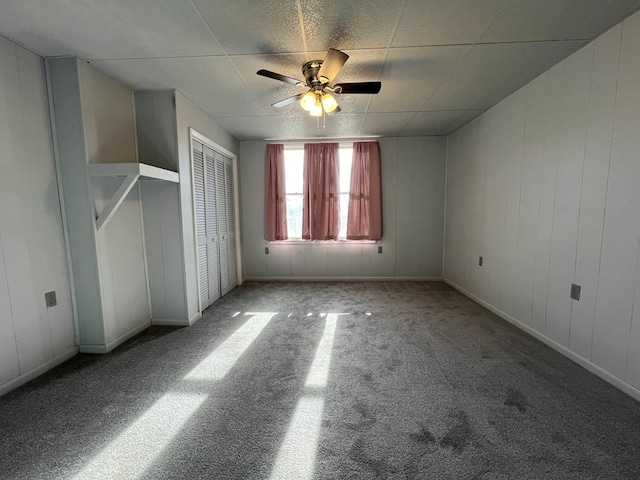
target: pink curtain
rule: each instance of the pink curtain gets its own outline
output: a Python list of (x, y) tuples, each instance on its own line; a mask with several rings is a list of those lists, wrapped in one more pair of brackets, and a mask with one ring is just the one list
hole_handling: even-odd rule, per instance
[(313, 240), (334, 240), (338, 239), (339, 217), (339, 170), (338, 143), (304, 144), (303, 191), (303, 211), (302, 238)]
[(268, 144), (266, 149), (265, 168), (265, 238), (267, 241), (284, 240), (288, 239), (286, 211), (285, 181), (284, 158), (284, 144)]
[(382, 236), (381, 176), (381, 169), (380, 152), (378, 142), (353, 142), (353, 156), (347, 226), (347, 239), (356, 240), (380, 240)]

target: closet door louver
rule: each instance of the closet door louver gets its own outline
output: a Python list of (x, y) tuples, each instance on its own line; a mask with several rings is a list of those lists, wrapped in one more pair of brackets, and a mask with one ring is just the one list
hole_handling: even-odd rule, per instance
[(206, 196), (206, 215), (208, 255), (208, 275), (209, 303), (211, 304), (221, 297), (219, 260), (219, 238), (217, 220), (217, 198), (214, 189), (211, 187), (215, 185), (215, 161), (214, 152), (210, 147), (204, 146), (205, 160)]
[(197, 241), (197, 252), (199, 279), (199, 293), (201, 309), (203, 310), (211, 304), (209, 296), (209, 260), (207, 238), (206, 197), (206, 188), (204, 164), (204, 149), (201, 143), (194, 141), (192, 154), (193, 160), (193, 179), (195, 218), (195, 225)]
[(229, 272), (229, 243), (227, 201), (225, 185), (225, 158), (219, 153), (215, 151), (216, 175), (216, 196), (218, 204), (218, 226), (220, 234), (220, 273), (222, 296), (230, 291)]
[(233, 184), (233, 166), (231, 158), (225, 158), (225, 185), (227, 214), (228, 236), (229, 275), (229, 288), (231, 289), (238, 285), (237, 272), (236, 247), (236, 223), (234, 197)]

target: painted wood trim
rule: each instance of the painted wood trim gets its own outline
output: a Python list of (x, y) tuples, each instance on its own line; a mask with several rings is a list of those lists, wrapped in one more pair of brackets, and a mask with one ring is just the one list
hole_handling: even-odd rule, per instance
[(183, 327), (190, 326), (189, 320), (183, 319), (152, 319), (151, 324), (159, 326), (178, 326)]
[(91, 176), (121, 176), (138, 175), (146, 179), (161, 180), (175, 183), (179, 183), (179, 173), (142, 163), (107, 163), (101, 164), (93, 163), (89, 165), (89, 171)]
[(321, 282), (326, 281), (337, 282), (341, 281), (356, 282), (360, 282), (369, 281), (373, 282), (378, 281), (405, 281), (428, 282), (443, 281), (443, 277), (244, 277), (243, 282), (253, 281), (260, 282), (283, 281), (281, 282), (292, 281), (314, 281)]
[(126, 177), (122, 183), (106, 206), (98, 216), (96, 220), (96, 228), (98, 232), (106, 225), (122, 203), (139, 178), (139, 174), (126, 175)]
[(152, 325), (150, 320), (139, 326), (136, 327), (112, 341), (104, 345), (96, 344), (79, 345), (79, 350), (81, 353), (106, 354), (120, 345), (146, 329)]

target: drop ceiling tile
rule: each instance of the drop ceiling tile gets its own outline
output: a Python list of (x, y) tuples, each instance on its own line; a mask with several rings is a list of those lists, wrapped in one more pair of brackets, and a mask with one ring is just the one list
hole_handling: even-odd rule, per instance
[(587, 39), (594, 38), (615, 25), (624, 19), (640, 9), (640, 0), (609, 0), (606, 2), (602, 2), (602, 9), (588, 20), (580, 25), (567, 36), (566, 39)]
[(487, 109), (491, 107), (559, 62), (572, 54), (588, 43), (585, 39), (581, 41), (546, 42), (530, 44), (521, 44), (524, 50), (517, 67), (511, 70), (510, 74), (505, 74), (500, 82), (495, 82), (492, 89), (488, 88), (484, 91), (485, 95), (473, 108)]
[(400, 14), (403, 2), (390, 2), (386, 0), (351, 0), (347, 2), (335, 2), (329, 6), (323, 0), (302, 0), (301, 5), (307, 42), (309, 50), (327, 50), (328, 48), (345, 49), (386, 48), (390, 42), (396, 20)]
[(448, 135), (465, 125), (484, 112), (486, 110), (477, 109), (459, 112), (461, 114), (450, 123), (437, 132), (437, 135)]
[(272, 117), (273, 122), (281, 133), (283, 139), (299, 139), (333, 137), (337, 138), (342, 137), (354, 137), (358, 135), (364, 116), (365, 115), (347, 115), (341, 113), (326, 117), (326, 127), (323, 127), (323, 119), (319, 116), (319, 123), (316, 118), (308, 115), (296, 115)]
[(229, 54), (270, 53), (304, 52), (304, 48), (296, 4), (292, 1), (282, 0), (271, 0), (264, 2), (257, 2), (253, 0), (193, 0), (195, 5), (211, 28), (214, 34), (224, 49)]
[(484, 102), (489, 92), (504, 96), (509, 94), (527, 81), (532, 79), (583, 45), (581, 41), (569, 42), (540, 42), (474, 45), (450, 73), (443, 83), (419, 110), (463, 110), (475, 108), (485, 108), (489, 106)]
[(415, 115), (413, 112), (403, 112), (401, 113), (370, 113), (366, 115), (360, 133), (363, 136), (397, 136), (400, 132)]
[(90, 4), (73, 0), (58, 0), (54, 2), (44, 2), (37, 0), (3, 0), (0, 18), (0, 33), (31, 49), (42, 56), (76, 55), (83, 58), (142, 58), (147, 56), (144, 48), (137, 44), (137, 35), (121, 22), (108, 17), (103, 18), (101, 10)]
[(562, 40), (571, 31), (588, 20), (603, 7), (603, 0), (534, 0), (512, 0), (486, 32), (479, 39), (479, 43), (503, 42), (541, 41), (546, 40)]
[(175, 81), (164, 71), (158, 67), (155, 60), (147, 59), (124, 59), (120, 60), (93, 60), (88, 62), (107, 75), (123, 84), (133, 90), (162, 89), (172, 89), (176, 88)]
[(190, 57), (163, 59), (153, 59), (157, 66), (165, 72), (172, 80), (177, 89), (213, 117), (224, 116), (259, 116), (265, 113), (250, 91), (244, 84), (228, 58), (215, 56), (213, 57)]
[(280, 133), (269, 117), (263, 116), (259, 117), (219, 117), (215, 119), (226, 131), (230, 133), (239, 140), (258, 140), (270, 138), (276, 138), (280, 136)]
[(373, 97), (369, 112), (390, 112), (417, 111), (438, 87), (449, 72), (470, 47), (466, 46), (439, 46), (437, 47), (418, 47), (394, 48), (390, 50), (381, 75), (382, 87), (381, 92)]
[(424, 112), (418, 112), (399, 133), (399, 136), (411, 136), (436, 135), (459, 118), (466, 111), (428, 111)]
[(472, 44), (484, 32), (507, 4), (509, 0), (486, 0), (471, 2), (467, 0), (408, 0), (392, 43), (393, 47), (464, 44)]
[(225, 53), (190, 0), (138, 0), (127, 3), (126, 15), (123, 15), (123, 2), (119, 0), (84, 0), (99, 12), (101, 20), (109, 24), (116, 24), (135, 34), (139, 46), (151, 57), (191, 56), (208, 55), (221, 55)]

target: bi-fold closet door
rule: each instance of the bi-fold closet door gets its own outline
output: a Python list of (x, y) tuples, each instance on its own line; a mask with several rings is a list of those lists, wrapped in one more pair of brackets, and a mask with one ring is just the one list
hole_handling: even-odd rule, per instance
[(193, 138), (192, 143), (195, 218), (198, 256), (200, 307), (202, 311), (238, 284), (236, 253), (236, 225), (233, 187), (234, 183), (232, 159)]

